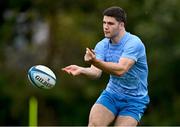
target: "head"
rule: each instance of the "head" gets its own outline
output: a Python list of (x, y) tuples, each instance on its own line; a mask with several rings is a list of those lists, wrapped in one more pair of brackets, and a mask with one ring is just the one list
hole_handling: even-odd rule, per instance
[(103, 28), (105, 36), (105, 37), (110, 38), (112, 38), (117, 36), (122, 32), (120, 31), (124, 31), (125, 30), (126, 20), (126, 14), (124, 10), (122, 8), (118, 7), (109, 7), (111, 8), (106, 8), (108, 9), (104, 10), (103, 15), (104, 16), (103, 19)]

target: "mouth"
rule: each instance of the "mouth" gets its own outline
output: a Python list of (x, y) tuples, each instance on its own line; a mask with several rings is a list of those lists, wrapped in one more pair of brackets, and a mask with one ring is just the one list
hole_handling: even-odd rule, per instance
[(111, 32), (107, 31), (104, 31), (105, 34), (109, 34)]
[(111, 36), (110, 32), (104, 32), (104, 36), (107, 38), (110, 38)]

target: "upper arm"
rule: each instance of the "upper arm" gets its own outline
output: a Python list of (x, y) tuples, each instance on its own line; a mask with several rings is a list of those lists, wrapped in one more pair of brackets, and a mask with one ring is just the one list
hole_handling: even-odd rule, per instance
[(94, 49), (96, 57), (96, 59), (103, 60), (104, 62), (105, 58), (105, 54), (106, 52), (105, 51), (107, 50), (105, 50), (107, 46), (106, 46), (108, 42), (108, 40), (106, 39), (104, 39), (102, 40), (96, 44), (95, 48)]
[(122, 53), (121, 57), (124, 58), (128, 58), (132, 59), (137, 62), (138, 59), (143, 55), (144, 55), (145, 51), (145, 48), (143, 44), (139, 38), (134, 38), (130, 40), (129, 40), (124, 47), (123, 53)]
[(138, 60), (143, 54), (144, 56), (145, 49), (143, 44), (139, 38), (134, 38), (136, 39), (133, 39), (127, 42), (125, 46), (124, 45), (124, 50), (119, 60), (119, 64), (122, 66), (125, 71), (128, 71)]
[(118, 63), (121, 67), (122, 69), (123, 67), (123, 73), (127, 72), (135, 63), (135, 60), (134, 60), (130, 58), (127, 58), (123, 57), (125, 58), (120, 58), (119, 63)]

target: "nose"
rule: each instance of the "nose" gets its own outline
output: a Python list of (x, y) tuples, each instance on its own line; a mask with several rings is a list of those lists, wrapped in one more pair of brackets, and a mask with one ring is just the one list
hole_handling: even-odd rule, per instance
[(109, 28), (107, 23), (103, 23), (105, 24), (103, 25), (105, 30), (109, 30), (107, 29)]

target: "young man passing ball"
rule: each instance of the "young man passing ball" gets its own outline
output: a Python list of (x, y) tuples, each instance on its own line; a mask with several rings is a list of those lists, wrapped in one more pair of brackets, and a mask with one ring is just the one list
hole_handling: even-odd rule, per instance
[(110, 125), (113, 121), (116, 126), (137, 126), (149, 102), (148, 90), (147, 86), (148, 86), (147, 80), (148, 76), (148, 67), (147, 63), (145, 47), (140, 38), (126, 31), (125, 27), (126, 25), (126, 13), (122, 8), (118, 7), (111, 7), (104, 10), (103, 15), (103, 29), (105, 38), (96, 44), (94, 51), (86, 47), (86, 52), (84, 58), (85, 61), (91, 64), (91, 67), (83, 67), (75, 65), (71, 65), (64, 68), (62, 70), (74, 76), (83, 75), (93, 78), (99, 78), (102, 72), (105, 72), (111, 75), (105, 89), (101, 94), (94, 105), (92, 106), (89, 117), (89, 126), (105, 126)]

